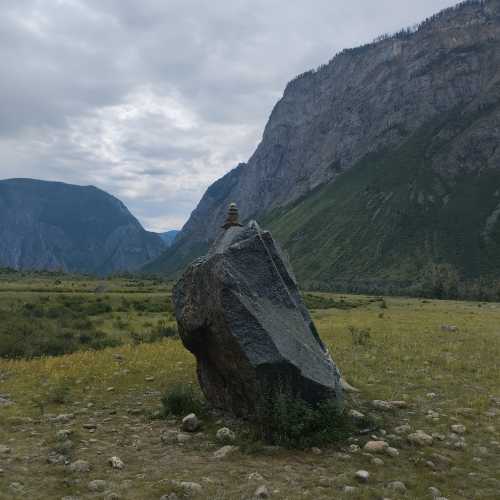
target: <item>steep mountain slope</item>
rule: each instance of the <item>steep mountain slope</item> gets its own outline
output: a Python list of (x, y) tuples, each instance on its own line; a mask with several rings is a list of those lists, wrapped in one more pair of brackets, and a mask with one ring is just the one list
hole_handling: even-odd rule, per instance
[(158, 233), (160, 237), (167, 247), (169, 247), (173, 244), (176, 237), (179, 232), (178, 230), (171, 230), (163, 233)]
[[(498, 146), (499, 139), (500, 59), (500, 0), (469, 1), (447, 10), (426, 21), (415, 31), (407, 30), (369, 45), (344, 51), (323, 67), (299, 76), (288, 85), (281, 100), (276, 105), (265, 129), (262, 141), (248, 163), (240, 165), (209, 188), (172, 247), (146, 269), (174, 274), (199, 252), (204, 250), (221, 225), (228, 202), (236, 201), (243, 219), (255, 217), (269, 221), (291, 253), (292, 261), (304, 269), (299, 274), (303, 280), (315, 269), (314, 281), (332, 280), (335, 273), (355, 273), (359, 280), (366, 275), (383, 277), (383, 270), (410, 279), (403, 261), (411, 261), (414, 274), (416, 263), (403, 244), (390, 263), (374, 226), (374, 221), (380, 219), (386, 241), (397, 241), (399, 224), (427, 234), (435, 224), (443, 226), (446, 234), (459, 230), (462, 238), (479, 253), (480, 242), (462, 228), (483, 227), (488, 235), (496, 227), (496, 190), (479, 195), (491, 197), (480, 217), (476, 212), (475, 196), (465, 188), (490, 176), (492, 183), (500, 166)], [(334, 219), (322, 220), (331, 229), (317, 233), (316, 245), (329, 250), (320, 254), (296, 243), (301, 231), (307, 231), (309, 203), (320, 198), (331, 207), (317, 220), (335, 213)], [(461, 239), (454, 233), (445, 249), (440, 245), (426, 247), (427, 236), (421, 240), (426, 249), (418, 268), (432, 261), (453, 261), (463, 275), (474, 275), (465, 258), (456, 260), (453, 245)], [(446, 225), (443, 209), (453, 198), (468, 223)], [(384, 212), (374, 196), (367, 197), (364, 189), (371, 189), (376, 181), (379, 193), (395, 211)], [(370, 260), (356, 235), (367, 234), (364, 243), (380, 249)], [(392, 177), (399, 177), (398, 187), (385, 185)], [(352, 202), (342, 204), (338, 197), (341, 189), (345, 200), (350, 197)], [(328, 277), (319, 270), (330, 265)], [(295, 233), (288, 227), (293, 217)], [(343, 229), (346, 239), (337, 239)], [(485, 267), (476, 267), (476, 275)], [(439, 231), (432, 238), (441, 238)], [(435, 134), (424, 133), (431, 128)]]
[(158, 235), (147, 232), (118, 199), (92, 186), (84, 187), (55, 182), (50, 182), (28, 179), (11, 179), (0, 181), (0, 266), (22, 269), (61, 269), (74, 272), (106, 274), (119, 271), (136, 270), (149, 260), (157, 256), (165, 247)]

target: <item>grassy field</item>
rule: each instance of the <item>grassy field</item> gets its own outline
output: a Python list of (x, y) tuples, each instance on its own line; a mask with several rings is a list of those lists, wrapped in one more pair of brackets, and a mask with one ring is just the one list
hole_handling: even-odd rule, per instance
[[(442, 497), (453, 499), (500, 499), (500, 304), (310, 294), (306, 297), (318, 329), (348, 381), (361, 391), (350, 398), (350, 405), (380, 422), (380, 428), (372, 433), (400, 451), (397, 456), (368, 454), (362, 448), (372, 435), (357, 435), (334, 446), (302, 451), (282, 449), (244, 441), (245, 425), (224, 416), (205, 418), (202, 431), (181, 444), (161, 437), (179, 428), (179, 420), (156, 418), (163, 392), (178, 382), (195, 384), (195, 362), (176, 337), (146, 336), (159, 325), (174, 325), (169, 300), (170, 289), (167, 284), (123, 279), (103, 282), (50, 276), (4, 276), (0, 281), (0, 312), (9, 325), (36, 305), (44, 328), (59, 330), (68, 318), (94, 312), (88, 317), (94, 331), (101, 331), (117, 345), (89, 351), (85, 343), (71, 344), (71, 354), (30, 359), (0, 359), (0, 450), (0, 498), (31, 498), (35, 499), (88, 498), (157, 499), (174, 492), (181, 498), (187, 490), (174, 481), (191, 481), (202, 485), (198, 498), (251, 499), (259, 486), (266, 485), (272, 499), (373, 499), (432, 498), (429, 487), (439, 488)], [(240, 449), (225, 459), (214, 459), (214, 452), (221, 446), (215, 442), (215, 430), (225, 424), (236, 431)], [(419, 446), (410, 443), (406, 435), (420, 429), (433, 436), (433, 445)], [(385, 411), (373, 408), (372, 400), (403, 400), (407, 407)], [(81, 459), (91, 465), (88, 472), (74, 472), (69, 465)], [(354, 476), (359, 469), (371, 473), (367, 483), (360, 483)], [(107, 461), (115, 455), (125, 463), (123, 469), (114, 469)], [(464, 424), (464, 434), (452, 432), (451, 425)], [(393, 481), (403, 481), (407, 491), (399, 491)], [(357, 488), (349, 493), (346, 486)]]

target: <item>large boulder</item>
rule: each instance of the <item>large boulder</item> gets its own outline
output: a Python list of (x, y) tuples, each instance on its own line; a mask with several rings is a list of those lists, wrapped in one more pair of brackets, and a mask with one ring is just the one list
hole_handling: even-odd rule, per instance
[(180, 336), (186, 348), (194, 354), (197, 360), (197, 371), (200, 384), (208, 400), (213, 406), (230, 411), (239, 416), (252, 416), (263, 401), (263, 395), (281, 390), (314, 404), (330, 398), (341, 407), (342, 391), (339, 372), (328, 351), (322, 342), (300, 295), (296, 280), (284, 256), (269, 232), (263, 230), (253, 221), (244, 227), (230, 226), (219, 236), (206, 256), (195, 261), (190, 265), (174, 288), (173, 297)]

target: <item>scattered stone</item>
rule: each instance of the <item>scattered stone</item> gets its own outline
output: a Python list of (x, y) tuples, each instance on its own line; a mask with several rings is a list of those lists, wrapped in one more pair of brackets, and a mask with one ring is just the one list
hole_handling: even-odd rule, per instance
[(87, 430), (96, 430), (97, 428), (97, 424), (94, 422), (91, 422), (83, 424), (83, 428)]
[(56, 423), (67, 423), (74, 419), (75, 415), (73, 414), (61, 414), (52, 418), (52, 421)]
[(254, 497), (258, 499), (263, 498), (269, 498), (270, 496), (270, 494), (268, 488), (264, 485), (260, 485), (256, 490), (254, 494)]
[(394, 431), (398, 434), (408, 434), (410, 431), (411, 433), (411, 426), (407, 424), (405, 424), (395, 428)]
[(356, 453), (360, 451), (360, 446), (356, 444), (351, 444), (349, 447), (349, 451), (352, 453)]
[(4, 406), (9, 406), (13, 404), (15, 404), (5, 395), (0, 395), (0, 407)]
[(194, 496), (199, 495), (201, 494), (203, 490), (201, 485), (195, 482), (181, 482), (180, 481), (179, 486), (183, 491), (183, 493), (187, 496)]
[(216, 434), (216, 440), (221, 443), (233, 443), (236, 439), (236, 435), (233, 431), (226, 427), (223, 427), (218, 430)]
[(183, 418), (182, 421), (182, 430), (188, 432), (195, 432), (199, 429), (200, 425), (200, 421), (194, 413), (191, 413)]
[(125, 466), (124, 462), (118, 457), (117, 456), (113, 456), (108, 459), (108, 461), (109, 465), (113, 468), (116, 469), (122, 470)]
[(148, 382), (152, 382), (156, 379), (155, 378), (154, 376), (147, 376), (146, 378), (145, 376), (145, 381)]
[(406, 485), (403, 482), (399, 481), (391, 481), (387, 486), (387, 488), (400, 493), (403, 493), (407, 491)]
[(322, 454), (322, 450), (321, 449), (317, 447), (313, 447), (312, 449), (311, 447), (311, 452), (314, 454), (318, 455)]
[(441, 328), (442, 331), (445, 332), (458, 332), (458, 327), (455, 325), (442, 325)]
[(375, 409), (383, 411), (390, 411), (394, 409), (388, 401), (378, 400), (373, 400), (371, 404)]
[(88, 483), (88, 489), (95, 492), (102, 492), (108, 489), (109, 485), (107, 481), (103, 480), (94, 480)]
[(428, 491), (431, 496), (436, 499), (437, 498), (442, 496), (441, 491), (437, 488), (432, 486), (428, 488)]
[(433, 443), (433, 437), (421, 430), (417, 430), (416, 432), (409, 435), (408, 436), (408, 441), (413, 444), (419, 446), (431, 446)]
[(355, 474), (355, 478), (360, 482), (366, 483), (367, 482), (368, 482), (370, 475), (368, 471), (364, 470), (358, 470)]
[(163, 495), (160, 499), (161, 500), (179, 500), (179, 498), (177, 494), (175, 493), (171, 493), (167, 495)]
[(387, 442), (379, 440), (377, 441), (368, 441), (363, 448), (365, 452), (372, 453), (381, 453), (385, 451), (389, 446)]
[(238, 450), (240, 448), (236, 446), (226, 445), (214, 452), (213, 457), (216, 459), (224, 459), (224, 458)]
[(264, 479), (264, 478), (261, 474), (257, 472), (252, 472), (254, 473), (249, 474), (248, 479), (250, 481), (263, 481)]
[(183, 444), (191, 440), (192, 438), (192, 436), (188, 434), (184, 433), (176, 433), (176, 442), (179, 444)]
[(352, 418), (356, 420), (360, 420), (365, 418), (365, 415), (362, 413), (354, 409), (351, 409), (348, 413), (348, 415)]
[(451, 426), (451, 430), (455, 433), (458, 434), (465, 434), (466, 430), (466, 428), (464, 425), (460, 424), (456, 424)]
[(11, 449), (11, 448), (5, 445), (0, 445), (0, 455), (3, 454), (10, 454), (12, 450)]
[(91, 466), (87, 461), (83, 460), (77, 460), (69, 465), (69, 470), (74, 473), (86, 473), (90, 472), (91, 468)]
[[(256, 408), (260, 407), (265, 395), (261, 388), (265, 386), (268, 391), (279, 390), (299, 395), (310, 403), (317, 403), (328, 399), (342, 406), (342, 389), (339, 371), (321, 340), (303, 300), (286, 258), (268, 231), (261, 230), (254, 220), (244, 227), (232, 223), (220, 234), (205, 257), (198, 259), (189, 266), (172, 291), (181, 342), (196, 356), (199, 381), (207, 398), (213, 406), (230, 411), (238, 416), (255, 416)], [(294, 334), (283, 336), (283, 325)]]
[(68, 458), (64, 455), (56, 452), (50, 452), (47, 458), (47, 463), (48, 463), (52, 465), (64, 465), (68, 463), (70, 463), (69, 462)]
[(400, 451), (393, 447), (388, 447), (385, 449), (385, 453), (389, 456), (393, 458), (399, 457)]
[(382, 466), (384, 465), (384, 461), (380, 458), (379, 457), (375, 457), (371, 459), (371, 463), (374, 465), (378, 466)]

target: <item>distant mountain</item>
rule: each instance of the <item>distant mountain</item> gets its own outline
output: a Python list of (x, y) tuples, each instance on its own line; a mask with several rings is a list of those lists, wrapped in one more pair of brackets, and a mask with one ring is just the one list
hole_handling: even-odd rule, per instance
[(11, 179), (0, 181), (0, 266), (18, 269), (60, 269), (73, 272), (101, 274), (137, 270), (148, 261), (158, 256), (165, 246), (157, 234), (146, 232), (121, 201), (107, 193), (92, 186), (80, 186), (29, 179)]
[(348, 284), (405, 284), (417, 282), (437, 265), (443, 265), (460, 280), (500, 280), (500, 0), (468, 1), (442, 12), (423, 22), (417, 29), (405, 30), (361, 47), (345, 50), (324, 66), (301, 75), (289, 83), (267, 122), (262, 140), (252, 157), (210, 186), (172, 246), (145, 269), (174, 276), (191, 260), (205, 250), (222, 225), (229, 202), (237, 202), (243, 220), (256, 218), (271, 229), (288, 252), (301, 283), (328, 288)]
[(171, 230), (163, 233), (159, 233), (160, 237), (167, 247), (169, 247), (173, 244), (175, 239), (177, 235), (181, 231), (177, 230)]

